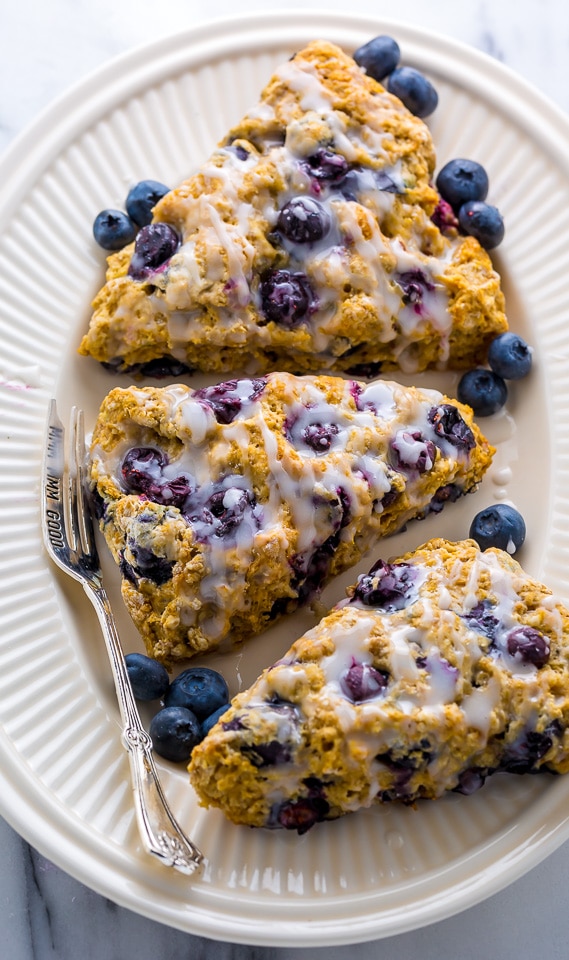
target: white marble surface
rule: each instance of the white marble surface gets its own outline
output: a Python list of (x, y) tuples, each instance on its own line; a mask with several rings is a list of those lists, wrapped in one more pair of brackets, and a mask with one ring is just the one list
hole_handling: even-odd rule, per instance
[[(2, 931), (1, 956), (9, 960), (121, 960), (135, 956), (138, 960), (178, 960), (184, 957), (248, 960), (327, 957), (331, 960), (362, 960), (393, 955), (404, 958), (473, 960), (490, 956), (502, 960), (520, 960), (544, 954), (550, 960), (565, 960), (569, 953), (569, 913), (567, 895), (569, 884), (569, 845), (563, 847), (507, 889), (458, 916), (421, 930), (378, 942), (347, 947), (296, 950), (237, 946), (199, 939), (135, 915), (85, 888), (28, 846), (6, 823), (0, 821), (0, 920)], [(185, 0), (35, 0), (19, 0), (0, 4), (0, 35), (3, 41), (0, 62), (0, 151), (55, 98), (84, 75), (122, 51), (208, 19), (277, 7), (269, 0), (209, 0), (208, 5)], [(350, 0), (350, 11), (401, 19), (452, 36), (503, 61), (569, 113), (569, 6), (565, 0), (435, 0), (405, 0), (396, 6), (377, 0)], [(340, 0), (312, 0), (313, 9), (346, 11)], [(304, 9), (304, 0), (294, 0), (285, 5), (290, 9)]]

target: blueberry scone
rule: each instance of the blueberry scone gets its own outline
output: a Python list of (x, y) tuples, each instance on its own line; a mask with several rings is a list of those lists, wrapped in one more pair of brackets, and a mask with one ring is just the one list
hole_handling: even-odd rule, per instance
[(278, 69), (263, 92), (260, 101), (228, 135), (197, 173), (157, 202), (152, 223), (141, 229), (135, 242), (109, 257), (107, 281), (94, 302), (94, 314), (79, 351), (119, 371), (246, 371), (255, 374), (281, 368), (295, 373), (346, 372), (356, 376), (399, 369), (412, 373), (434, 366), (469, 367), (484, 361), (488, 343), (507, 327), (500, 281), (487, 254), (473, 237), (461, 237), (437, 214), (439, 198), (431, 183), (436, 158), (428, 126), (334, 45), (315, 41)]
[(409, 804), (421, 798), (435, 798), (452, 789), (470, 795), (494, 772), (569, 772), (569, 611), (555, 600), (548, 589), (528, 576), (508, 553), (493, 549), (481, 552), (473, 540), (456, 543), (436, 539), (398, 559), (378, 563), (351, 588), (350, 597), (301, 638), (245, 692), (239, 694), (202, 743), (194, 749), (190, 765), (191, 780), (203, 804), (219, 807), (235, 823), (307, 831), (314, 823), (379, 803), (396, 800)]
[(116, 388), (105, 398), (92, 436), (91, 480), (102, 529), (122, 574), (122, 590), (126, 605), (153, 656), (169, 662), (217, 647), (227, 636), (238, 641), (264, 629), (271, 620), (310, 598), (329, 578), (357, 562), (379, 537), (398, 531), (409, 519), (442, 509), (442, 505), (477, 486), (494, 452), (472, 420), (472, 410), (433, 391), (408, 388), (386, 380), (368, 384), (331, 377), (278, 373), (255, 379), (234, 380), (197, 390), (179, 384), (161, 388)]

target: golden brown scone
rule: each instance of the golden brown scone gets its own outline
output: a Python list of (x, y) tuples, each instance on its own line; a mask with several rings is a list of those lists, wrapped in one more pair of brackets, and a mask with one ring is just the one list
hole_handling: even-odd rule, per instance
[(331, 577), (355, 564), (377, 540), (478, 486), (494, 452), (472, 420), (472, 410), (433, 391), (405, 387), (384, 380), (369, 384), (330, 377), (297, 376), (283, 373), (255, 379), (235, 380), (194, 391), (184, 386), (114, 389), (103, 402), (92, 438), (91, 477), (106, 539), (121, 570), (124, 601), (151, 654), (168, 663), (217, 647), (225, 639), (242, 640), (263, 630), (272, 619), (307, 600)]
[(204, 805), (220, 807), (234, 823), (305, 831), (314, 824), (377, 803), (396, 800), (409, 804), (421, 798), (435, 798), (452, 789), (470, 795), (494, 772), (569, 772), (569, 611), (541, 584), (529, 577), (509, 554), (492, 548), (482, 553), (473, 540), (454, 543), (436, 539), (401, 557), (378, 563), (351, 590), (350, 597), (301, 638), (246, 691), (238, 695), (201, 744), (194, 748), (190, 766), (191, 781)]
[(429, 128), (334, 45), (316, 41), (279, 68), (258, 102), (194, 176), (158, 201), (153, 224), (141, 230), (135, 244), (109, 257), (108, 280), (94, 301), (94, 314), (79, 351), (120, 371), (193, 370), (220, 372), (244, 369), (255, 374), (279, 368), (293, 372), (344, 372), (366, 375), (398, 368), (411, 373), (435, 366), (461, 368), (484, 362), (488, 343), (507, 328), (500, 282), (488, 255), (473, 238), (459, 237), (453, 228), (444, 235), (431, 219), (439, 198), (431, 183), (436, 159)]

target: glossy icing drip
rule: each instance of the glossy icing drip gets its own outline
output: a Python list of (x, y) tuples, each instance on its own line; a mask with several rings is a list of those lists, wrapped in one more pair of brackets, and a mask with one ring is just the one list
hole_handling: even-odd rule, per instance
[[(305, 158), (316, 149), (309, 123), (291, 119), (284, 145), (268, 141), (239, 154), (230, 147), (220, 148), (200, 171), (206, 183), (219, 188), (185, 202), (184, 242), (169, 264), (165, 297), (170, 310), (168, 326), (173, 355), (183, 359), (186, 345), (198, 336), (201, 322), (195, 294), (221, 279), (227, 271), (226, 305), (218, 304), (219, 333), (238, 319), (247, 343), (261, 347), (267, 338), (263, 306), (253, 231), (258, 220), (269, 241), (286, 252), (288, 270), (307, 276), (315, 301), (302, 320), (317, 352), (325, 353), (338, 338), (337, 315), (345, 288), (361, 294), (377, 319), (375, 337), (385, 343), (397, 340), (393, 353), (403, 369), (413, 373), (417, 363), (408, 346), (430, 326), (440, 340), (440, 358), (443, 363), (448, 354), (448, 339), (452, 323), (445, 286), (439, 279), (450, 259), (454, 241), (442, 239), (443, 253), (437, 256), (423, 252), (420, 232), (405, 243), (382, 232), (382, 223), (393, 208), (395, 197), (406, 191), (401, 161), (391, 164), (384, 146), (391, 138), (381, 127), (381, 116), (363, 126), (343, 121), (312, 64), (291, 61), (281, 67), (277, 75), (286, 88), (296, 94), (307, 117), (328, 130), (328, 150), (347, 161), (349, 177), (329, 181), (312, 178)], [(316, 196), (329, 227), (316, 243), (297, 243), (278, 233), (277, 223), (280, 211), (293, 197)], [(397, 279), (412, 272), (423, 279), (422, 295), (410, 298)], [(240, 195), (244, 176), (256, 178), (259, 184), (254, 203), (243, 203)], [(268, 163), (283, 186), (276, 192), (263, 184)], [(374, 167), (364, 167), (358, 159), (362, 150), (374, 157)], [(263, 118), (268, 121), (273, 109), (265, 104)], [(376, 96), (379, 115), (382, 95)], [(199, 251), (208, 250), (205, 260)], [(393, 110), (391, 98), (385, 102)]]
[[(404, 431), (425, 439), (410, 445), (412, 453), (398, 475), (406, 487), (410, 516), (426, 496), (413, 481), (433, 468), (436, 448), (444, 442), (436, 436), (428, 413), (441, 396), (432, 391), (410, 393), (387, 380), (366, 386), (345, 380), (341, 402), (330, 404), (317, 378), (274, 374), (270, 378), (236, 380), (195, 391), (176, 385), (162, 389), (160, 417), (170, 423), (181, 443), (178, 455), (169, 457), (157, 452), (151, 480), (131, 489), (122, 471), (127, 453), (141, 444), (139, 429), (134, 422), (126, 422), (124, 439), (110, 452), (96, 449), (92, 456), (121, 491), (137, 493), (166, 506), (173, 519), (184, 519), (200, 546), (208, 569), (199, 586), (201, 600), (212, 608), (212, 618), (205, 618), (190, 597), (179, 613), (185, 625), (197, 622), (212, 640), (221, 635), (226, 618), (246, 603), (246, 577), (252, 558), (262, 543), (273, 543), (292, 557), (291, 575), (300, 586), (307, 576), (307, 592), (318, 587), (310, 564), (323, 575), (329, 562), (328, 555), (344, 537), (352, 537), (350, 522), (356, 518), (383, 511), (382, 498), (390, 492), (395, 468), (391, 445)], [(247, 469), (247, 455), (237, 475), (226, 469), (234, 449), (260, 451), (266, 466), (266, 489), (261, 500)], [(264, 400), (269, 379), (284, 393), (282, 430), (275, 430), (273, 406)], [(460, 451), (449, 445), (449, 469), (467, 462)], [(146, 391), (130, 388), (143, 409), (150, 403)], [(416, 457), (427, 443), (432, 455), (417, 468)], [(284, 518), (291, 516), (296, 538), (290, 543)], [(136, 521), (137, 536), (144, 534), (142, 521)], [(312, 560), (323, 549), (322, 560)]]

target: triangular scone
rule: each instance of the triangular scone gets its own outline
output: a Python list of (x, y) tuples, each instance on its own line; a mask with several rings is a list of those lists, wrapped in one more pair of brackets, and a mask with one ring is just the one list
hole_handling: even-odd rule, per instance
[(236, 823), (305, 831), (318, 821), (333, 818), (377, 802), (438, 797), (450, 789), (472, 794), (492, 772), (569, 772), (569, 611), (553, 598), (549, 590), (525, 574), (517, 562), (505, 552), (491, 549), (481, 553), (473, 540), (454, 543), (434, 539), (415, 551), (388, 563), (378, 562), (367, 575), (360, 576), (349, 601), (342, 603), (297, 642), (245, 692), (239, 694), (202, 743), (194, 749), (190, 766), (191, 780), (203, 804), (219, 807)]
[(79, 351), (119, 370), (175, 370), (236, 371), (346, 372), (358, 376), (399, 369), (412, 373), (435, 365), (462, 368), (483, 362), (489, 341), (507, 328), (500, 282), (488, 256), (475, 239), (442, 234), (431, 218), (440, 198), (431, 183), (436, 159), (429, 128), (334, 45), (315, 41), (279, 69), (265, 89), (259, 104), (235, 127), (197, 173), (159, 202), (153, 213), (158, 232), (143, 228), (133, 252), (132, 245), (109, 258), (108, 280), (94, 301), (94, 315)]
[(356, 563), (381, 536), (395, 532), (412, 518), (436, 509), (477, 486), (494, 452), (472, 421), (472, 410), (433, 392), (381, 381), (368, 385), (339, 378), (271, 374), (264, 378), (236, 380), (195, 391), (183, 385), (155, 388), (114, 389), (104, 401), (93, 433), (91, 474), (103, 530), (122, 572), (124, 600), (152, 655), (169, 662), (218, 646), (227, 636), (238, 641), (262, 630), (274, 618), (308, 599), (332, 576)]

